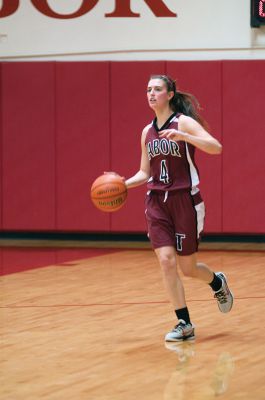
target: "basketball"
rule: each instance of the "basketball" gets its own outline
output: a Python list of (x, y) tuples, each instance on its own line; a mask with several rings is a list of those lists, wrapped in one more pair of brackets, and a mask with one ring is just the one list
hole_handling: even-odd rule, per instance
[(91, 189), (91, 199), (94, 205), (100, 210), (106, 212), (113, 212), (119, 210), (125, 203), (127, 196), (127, 189), (125, 184), (122, 178), (117, 175), (113, 173), (108, 173), (98, 177), (93, 183)]

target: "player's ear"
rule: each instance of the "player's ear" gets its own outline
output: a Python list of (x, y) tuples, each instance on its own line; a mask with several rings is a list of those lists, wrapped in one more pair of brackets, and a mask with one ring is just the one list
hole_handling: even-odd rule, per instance
[(169, 101), (170, 100), (174, 97), (174, 91), (172, 91), (168, 92)]

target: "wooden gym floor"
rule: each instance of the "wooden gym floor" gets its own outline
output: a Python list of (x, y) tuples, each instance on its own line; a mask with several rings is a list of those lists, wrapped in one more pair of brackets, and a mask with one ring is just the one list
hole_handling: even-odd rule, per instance
[(235, 296), (235, 305), (228, 315), (219, 312), (211, 290), (202, 283), (183, 277), (187, 299), (197, 336), (195, 343), (164, 344), (164, 335), (175, 323), (174, 315), (165, 294), (158, 265), (154, 253), (149, 249), (26, 248), (5, 248), (1, 249), (2, 274), (1, 283), (1, 369), (0, 400), (73, 400), (207, 400), (219, 398), (223, 400), (263, 400), (265, 396), (264, 372), (265, 368), (264, 323), (264, 275), (265, 255), (261, 250), (213, 251), (201, 251), (198, 256), (199, 260), (207, 262), (215, 271), (224, 271)]

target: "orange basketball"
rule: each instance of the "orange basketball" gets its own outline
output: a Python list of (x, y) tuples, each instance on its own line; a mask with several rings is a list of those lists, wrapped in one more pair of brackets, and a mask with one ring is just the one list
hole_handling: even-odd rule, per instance
[(108, 173), (98, 177), (93, 183), (91, 189), (91, 199), (93, 203), (96, 207), (102, 211), (107, 212), (112, 212), (116, 211), (122, 207), (125, 203), (127, 196), (127, 189), (125, 184), (122, 178), (115, 174)]

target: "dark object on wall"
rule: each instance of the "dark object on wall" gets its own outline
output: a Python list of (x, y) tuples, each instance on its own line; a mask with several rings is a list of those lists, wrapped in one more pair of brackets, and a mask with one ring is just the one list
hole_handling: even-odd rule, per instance
[(251, 27), (258, 27), (258, 29), (261, 25), (265, 25), (265, 0), (251, 0)]

